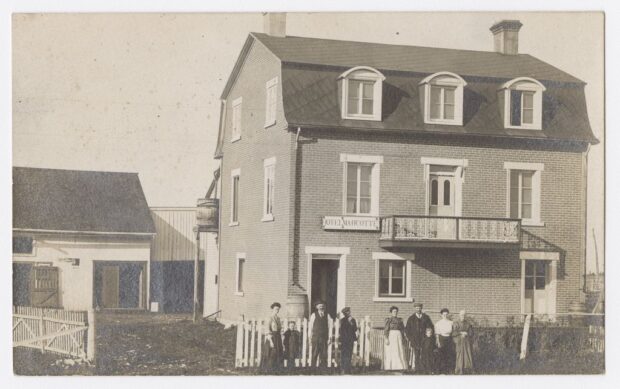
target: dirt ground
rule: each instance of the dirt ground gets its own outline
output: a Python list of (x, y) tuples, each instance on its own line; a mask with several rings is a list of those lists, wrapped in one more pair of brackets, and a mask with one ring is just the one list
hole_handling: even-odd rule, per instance
[[(249, 375), (262, 374), (256, 369), (234, 369), (235, 328), (225, 329), (223, 325), (213, 322), (201, 321), (194, 324), (188, 315), (153, 314), (145, 313), (106, 313), (97, 315), (97, 355), (95, 364), (78, 363), (54, 354), (43, 354), (34, 349), (14, 348), (14, 373), (20, 375)], [(479, 358), (476, 374), (601, 374), (605, 371), (603, 354), (590, 354), (580, 355), (544, 355), (532, 354), (524, 361), (519, 361), (517, 355)], [(283, 374), (339, 374), (334, 370), (315, 372), (304, 369), (280, 372)], [(355, 371), (356, 374), (401, 374), (372, 369)]]

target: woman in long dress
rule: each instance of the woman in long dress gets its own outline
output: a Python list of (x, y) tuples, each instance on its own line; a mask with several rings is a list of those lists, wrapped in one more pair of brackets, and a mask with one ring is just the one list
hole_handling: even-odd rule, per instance
[(267, 348), (265, 350), (265, 361), (266, 365), (265, 368), (275, 371), (279, 370), (282, 365), (283, 359), (283, 346), (281, 333), (282, 327), (281, 321), (278, 315), (281, 306), (278, 302), (274, 302), (271, 306), (272, 311), (272, 315), (268, 320), (268, 331), (266, 335), (265, 344)]
[(455, 352), (454, 347), (454, 343), (452, 338), (453, 330), (453, 322), (449, 318), (449, 311), (446, 307), (440, 311), (442, 318), (435, 323), (435, 332), (437, 340), (437, 344), (439, 353), (439, 370), (441, 374), (449, 374), (453, 371), (455, 363), (454, 360), (455, 360), (454, 356)]
[(462, 309), (459, 314), (459, 320), (454, 323), (452, 335), (455, 343), (456, 357), (455, 374), (463, 374), (471, 372), (473, 369), (473, 363), (471, 339), (473, 332), (473, 326), (466, 318), (466, 312)]
[(403, 343), (404, 335), (404, 325), (402, 319), (398, 317), (398, 308), (393, 305), (390, 309), (391, 316), (386, 319), (384, 330), (384, 355), (383, 366), (384, 370), (405, 370), (407, 365), (405, 357), (405, 352)]

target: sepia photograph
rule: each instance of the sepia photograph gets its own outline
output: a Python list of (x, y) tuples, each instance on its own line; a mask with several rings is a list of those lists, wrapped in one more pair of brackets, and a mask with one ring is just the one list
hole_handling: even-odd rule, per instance
[(263, 12), (16, 12), (11, 15), (11, 156), (12, 320), (12, 372), (17, 376), (270, 376), (401, 376), (607, 375), (605, 322), (605, 12), (556, 12), (291, 12)]

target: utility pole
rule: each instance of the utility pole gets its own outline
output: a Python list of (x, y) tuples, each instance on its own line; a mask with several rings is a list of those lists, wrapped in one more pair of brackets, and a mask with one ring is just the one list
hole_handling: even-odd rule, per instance
[(200, 249), (200, 234), (201, 230), (199, 226), (195, 226), (193, 230), (195, 234), (195, 240), (196, 250), (194, 264), (194, 268), (193, 303), (193, 321), (195, 324), (198, 320), (199, 314), (199, 297), (198, 285), (199, 271)]

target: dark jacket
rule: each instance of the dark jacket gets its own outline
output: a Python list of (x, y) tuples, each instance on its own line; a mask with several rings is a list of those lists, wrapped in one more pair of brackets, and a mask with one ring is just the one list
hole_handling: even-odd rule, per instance
[(352, 345), (357, 339), (357, 325), (355, 319), (351, 317), (351, 321), (346, 318), (342, 318), (340, 321), (340, 340), (343, 345)]
[(292, 330), (288, 329), (284, 334), (284, 338), (283, 342), (284, 348), (284, 353), (285, 357), (291, 359), (298, 358), (301, 354), (300, 350), (301, 336), (300, 332), (296, 330)]
[(434, 328), (431, 320), (429, 316), (424, 313), (422, 313), (420, 318), (417, 317), (415, 313), (411, 315), (407, 321), (405, 332), (407, 338), (413, 347), (421, 347), (422, 341), (424, 339), (425, 335), (426, 328)]

